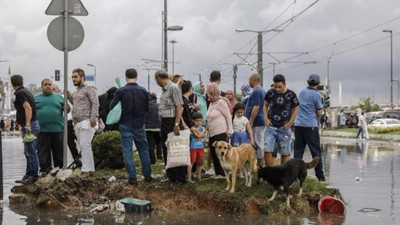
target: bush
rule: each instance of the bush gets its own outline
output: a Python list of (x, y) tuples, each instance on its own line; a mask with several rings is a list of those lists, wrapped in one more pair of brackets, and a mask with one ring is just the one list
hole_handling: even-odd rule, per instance
[(378, 134), (383, 134), (387, 133), (396, 132), (400, 131), (400, 128), (398, 127), (394, 127), (378, 128), (374, 128), (370, 127), (369, 130), (374, 131)]
[(120, 169), (124, 167), (123, 155), (121, 149), (120, 133), (117, 131), (105, 131), (95, 137), (92, 146), (94, 156), (95, 164), (96, 169)]

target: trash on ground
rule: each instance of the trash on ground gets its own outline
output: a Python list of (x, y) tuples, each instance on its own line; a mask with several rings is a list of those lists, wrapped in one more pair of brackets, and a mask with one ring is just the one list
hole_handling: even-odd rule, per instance
[(101, 204), (103, 205), (98, 205), (98, 206), (90, 210), (90, 212), (102, 212), (108, 209), (109, 209), (109, 205), (107, 204)]
[(126, 212), (143, 213), (152, 211), (151, 210), (151, 202), (146, 200), (138, 199), (130, 197), (127, 197), (118, 201), (120, 202), (124, 205)]

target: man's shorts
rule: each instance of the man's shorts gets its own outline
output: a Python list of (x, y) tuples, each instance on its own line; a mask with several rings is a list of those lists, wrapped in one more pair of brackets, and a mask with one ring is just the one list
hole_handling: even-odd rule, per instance
[(264, 143), (264, 132), (265, 126), (258, 126), (252, 128), (254, 136), (255, 147), (257, 155), (257, 159), (260, 159), (264, 157), (264, 153), (263, 149)]
[(204, 151), (203, 147), (202, 149), (190, 149), (190, 153), (191, 163), (202, 163), (203, 161)]
[(281, 155), (290, 155), (291, 141), (291, 131), (290, 129), (286, 130), (282, 128), (272, 127), (274, 126), (269, 126), (265, 129), (265, 133), (264, 140), (265, 140), (264, 151), (273, 153), (276, 146), (276, 144), (279, 150), (278, 153)]

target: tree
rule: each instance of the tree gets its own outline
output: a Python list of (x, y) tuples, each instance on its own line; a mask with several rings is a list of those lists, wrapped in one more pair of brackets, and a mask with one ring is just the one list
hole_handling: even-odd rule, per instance
[(360, 102), (356, 105), (352, 107), (353, 109), (360, 108), (362, 106), (364, 107), (365, 111), (366, 112), (381, 111), (381, 110), (380, 106), (376, 103), (372, 101), (370, 97), (362, 97), (364, 98), (360, 98)]

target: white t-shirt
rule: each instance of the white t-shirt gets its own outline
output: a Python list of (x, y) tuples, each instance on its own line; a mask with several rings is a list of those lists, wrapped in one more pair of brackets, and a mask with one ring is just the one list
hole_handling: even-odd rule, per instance
[(249, 121), (245, 116), (239, 117), (239, 118), (235, 115), (233, 122), (233, 128), (235, 132), (242, 132), (246, 131), (246, 126)]

